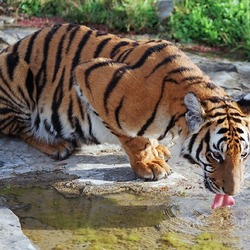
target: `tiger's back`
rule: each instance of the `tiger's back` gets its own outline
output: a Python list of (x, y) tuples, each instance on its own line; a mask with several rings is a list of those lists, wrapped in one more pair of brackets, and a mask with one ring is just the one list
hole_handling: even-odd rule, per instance
[[(139, 176), (148, 179), (160, 179), (170, 174), (170, 168), (165, 160), (171, 157), (168, 149), (159, 144), (158, 140), (164, 139), (168, 134), (181, 136), (183, 142), (181, 150), (185, 157), (201, 165), (205, 172), (205, 182), (211, 191), (216, 192), (234, 193), (238, 191), (242, 178), (236, 178), (242, 175), (243, 154), (249, 154), (249, 112), (248, 107), (250, 98), (246, 95), (236, 102), (229, 97), (222, 88), (216, 85), (182, 52), (170, 42), (162, 40), (135, 41), (96, 31), (83, 26), (67, 24), (43, 29), (25, 38), (14, 45), (7, 48), (0, 58), (3, 62), (0, 67), (7, 68), (4, 74), (10, 75), (8, 83), (0, 82), (0, 86), (6, 86), (14, 81), (17, 87), (14, 92), (18, 92), (19, 85), (28, 89), (31, 76), (33, 89), (23, 94), (23, 99), (33, 99), (33, 108), (27, 107), (28, 118), (21, 122), (26, 125), (17, 131), (11, 122), (12, 130), (3, 130), (0, 125), (0, 130), (7, 134), (15, 134), (25, 141), (44, 152), (57, 158), (64, 158), (71, 154), (74, 148), (73, 144), (77, 141), (98, 143), (103, 142), (119, 142), (125, 150), (128, 156), (132, 167)], [(229, 176), (234, 184), (224, 184), (226, 175), (215, 169), (218, 161), (214, 152), (220, 154), (219, 158), (223, 160), (219, 165), (228, 169)], [(11, 55), (14, 64), (19, 65), (20, 61), (27, 66), (25, 71), (16, 67), (10, 72), (6, 59)], [(0, 112), (0, 122), (8, 126), (8, 120), (11, 115), (3, 106)], [(226, 166), (232, 157), (237, 157), (237, 162), (230, 161), (230, 166)], [(4, 91), (0, 91), (2, 98), (9, 98)], [(17, 76), (23, 73), (23, 80), (18, 81)], [(228, 144), (233, 145), (233, 150), (229, 153)], [(231, 168), (240, 169), (232, 174)], [(243, 99), (244, 107), (239, 106)], [(29, 71), (30, 78), (26, 78)]]

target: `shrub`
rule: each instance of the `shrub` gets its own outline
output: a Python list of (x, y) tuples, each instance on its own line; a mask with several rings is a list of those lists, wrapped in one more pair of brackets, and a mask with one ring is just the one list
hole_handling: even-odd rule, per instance
[(169, 27), (168, 28), (172, 37), (177, 40), (184, 42), (201, 42), (210, 45), (236, 47), (250, 44), (250, 4), (249, 0), (216, 0), (218, 1), (210, 0), (185, 0), (175, 5), (174, 13), (171, 17), (168, 23)]
[(64, 17), (70, 21), (86, 24), (104, 24), (111, 28), (122, 31), (129, 31), (133, 30), (134, 32), (151, 31), (156, 28), (158, 21), (156, 6), (157, 0), (77, 0), (25, 0), (21, 0), (19, 6), (20, 11), (29, 15), (38, 16), (60, 16)]

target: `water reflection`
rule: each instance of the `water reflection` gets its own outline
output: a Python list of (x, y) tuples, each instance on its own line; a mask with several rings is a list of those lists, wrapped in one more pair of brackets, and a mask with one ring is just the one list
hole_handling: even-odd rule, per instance
[(10, 208), (19, 216), (24, 232), (42, 249), (117, 249), (118, 245), (120, 249), (248, 249), (250, 242), (250, 225), (248, 217), (248, 203), (249, 193), (247, 189), (237, 200), (237, 204), (233, 209), (226, 208), (213, 211), (210, 208), (210, 203), (205, 194), (196, 197), (180, 196), (173, 196), (168, 198), (150, 197), (143, 197), (128, 193), (110, 195), (99, 197), (98, 196), (74, 198), (67, 199), (52, 189), (31, 188), (31, 189), (6, 190), (2, 193), (7, 199)]

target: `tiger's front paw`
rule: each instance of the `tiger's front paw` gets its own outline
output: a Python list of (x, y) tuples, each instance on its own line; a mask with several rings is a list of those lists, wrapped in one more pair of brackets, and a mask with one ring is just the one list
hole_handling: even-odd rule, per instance
[(147, 161), (143, 160), (139, 162), (134, 166), (133, 167), (134, 170), (138, 176), (146, 180), (157, 180), (165, 178), (172, 173), (172, 171), (170, 167), (165, 161), (163, 158), (157, 157), (150, 161)]

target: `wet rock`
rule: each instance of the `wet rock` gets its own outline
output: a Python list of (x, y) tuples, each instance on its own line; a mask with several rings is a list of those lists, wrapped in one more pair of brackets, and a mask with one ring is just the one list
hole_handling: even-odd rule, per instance
[(161, 22), (171, 15), (171, 14), (173, 10), (173, 0), (159, 0), (157, 5), (158, 9), (158, 15), (159, 19)]
[(235, 62), (227, 60), (220, 58), (207, 58), (199, 56), (192, 54), (188, 54), (191, 58), (193, 62), (197, 64), (207, 75), (209, 75), (214, 82), (222, 87), (231, 95), (236, 95), (240, 94), (245, 91), (250, 91), (250, 77), (249, 79), (250, 71), (250, 62)]
[(7, 16), (0, 16), (0, 26), (3, 26), (7, 24), (14, 24), (15, 22), (15, 18)]
[(3, 250), (23, 250), (25, 249), (30, 250), (34, 250), (36, 249), (29, 240), (22, 232), (20, 223), (18, 218), (11, 210), (6, 207), (5, 207), (3, 199), (0, 196), (0, 249)]
[(17, 28), (13, 28), (5, 30), (0, 30), (0, 38), (3, 44), (4, 43), (8, 45), (11, 45), (15, 43), (26, 36), (30, 34), (35, 32), (38, 29), (32, 28), (21, 29)]

